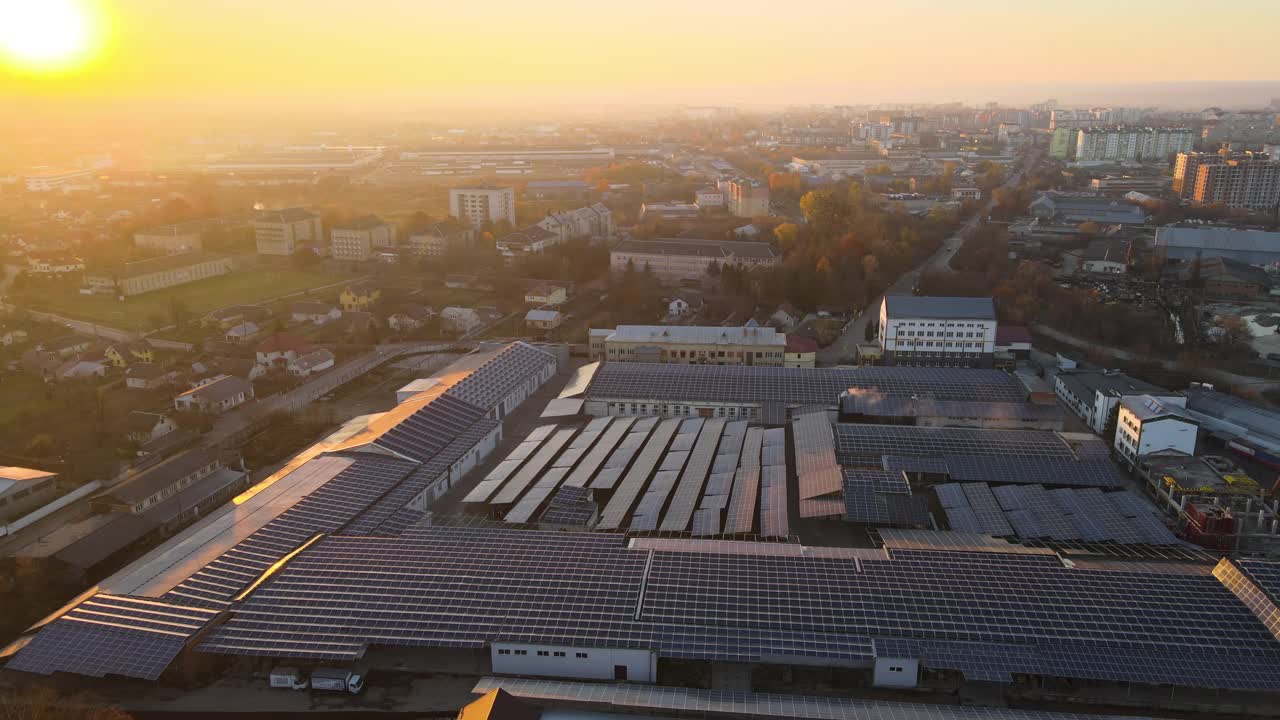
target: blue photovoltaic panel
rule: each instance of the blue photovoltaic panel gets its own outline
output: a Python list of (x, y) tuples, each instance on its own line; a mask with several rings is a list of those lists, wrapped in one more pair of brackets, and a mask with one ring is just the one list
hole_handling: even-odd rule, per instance
[(1024, 509), (1023, 493), (1025, 486), (1019, 485), (1005, 485), (991, 488), (1001, 508), (1007, 511), (1012, 510)]
[(1175, 544), (1179, 541), (1164, 524), (1155, 517), (1152, 510), (1145, 502), (1129, 491), (1123, 491), (1105, 494), (1106, 498), (1121, 514), (1129, 519), (1138, 534), (1143, 537), (1144, 542), (1156, 545)]
[(979, 483), (963, 484), (963, 491), (977, 519), (981, 532), (997, 536), (1013, 535), (1013, 530), (1006, 519), (988, 485)]
[(449, 389), (443, 397), (455, 397), (487, 412), (500, 404), (517, 386), (555, 366), (557, 362), (553, 355), (523, 342), (514, 342), (504, 348)]
[(660, 528), (665, 531), (682, 531), (688, 529), (703, 489), (708, 472), (713, 462), (725, 423), (724, 419), (712, 419), (701, 425), (694, 448), (684, 468), (674, 495)]
[(969, 507), (969, 502), (961, 485), (956, 483), (944, 484), (932, 486), (943, 508)]
[(375, 441), (377, 445), (423, 463), (443, 449), (455, 438), (484, 417), (486, 410), (446, 394), (437, 397), (386, 431)]
[(761, 523), (761, 535), (768, 537), (784, 537), (790, 533), (789, 520), (789, 512), (787, 504), (786, 470), (784, 466), (772, 465), (761, 469), (760, 519)]
[(1102, 541), (1108, 539), (1106, 531), (1095, 520), (1091, 515), (1078, 501), (1075, 493), (1070, 489), (1048, 490), (1048, 495), (1059, 507), (1074, 527), (1079, 538), (1090, 541)]
[(1016, 509), (1006, 511), (1006, 517), (1008, 521), (1012, 526), (1017, 536), (1025, 538), (1037, 538), (1045, 536), (1046, 533), (1041, 529), (1035, 519), (1034, 515), (1028, 511)]
[(957, 532), (974, 533), (982, 533), (983, 531), (976, 515), (970, 507), (964, 506), (965, 507), (946, 508), (945, 512), (947, 516), (949, 525), (952, 530)]
[(488, 501), (490, 505), (513, 505), (524, 493), (550, 464), (553, 459), (576, 433), (576, 428), (561, 428), (556, 430), (550, 438), (521, 467)]
[(622, 527), (634, 504), (657, 466), (680, 422), (678, 419), (667, 419), (659, 423), (617, 487), (601, 514), (597, 527), (601, 529), (618, 529)]
[(587, 487), (599, 469), (619, 442), (626, 434), (631, 425), (634, 418), (630, 417), (619, 418), (604, 430), (601, 436), (566, 479), (564, 485), (576, 487)]

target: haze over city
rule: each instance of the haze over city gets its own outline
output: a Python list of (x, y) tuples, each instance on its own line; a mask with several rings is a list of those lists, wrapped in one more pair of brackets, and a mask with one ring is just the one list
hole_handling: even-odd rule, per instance
[(1187, 717), (1275, 718), (1280, 698), (1280, 73), (1271, 38), (1280, 21), (1277, 2), (812, 1), (807, 3), (363, 0), (0, 0), (0, 719), (101, 720), (184, 717), (454, 717), (458, 720), (1058, 720)]

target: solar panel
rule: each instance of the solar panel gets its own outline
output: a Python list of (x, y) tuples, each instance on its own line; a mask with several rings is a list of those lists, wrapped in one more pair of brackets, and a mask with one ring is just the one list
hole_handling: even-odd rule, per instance
[(696, 511), (693, 516), (693, 528), (692, 533), (696, 536), (712, 536), (721, 534), (721, 511), (718, 509), (703, 508)]
[(983, 533), (982, 525), (973, 509), (967, 505), (963, 507), (945, 508), (945, 512), (950, 528), (954, 531), (964, 533)]
[(737, 366), (711, 366), (647, 363), (606, 362), (599, 366), (584, 393), (586, 400), (607, 401), (642, 399), (647, 401), (690, 402), (780, 403), (791, 406), (835, 407), (842, 393), (852, 388), (870, 389), (897, 395), (930, 397), (940, 400), (962, 400), (996, 402), (1022, 402), (1026, 396), (1026, 389), (1010, 374), (995, 370), (875, 367), (807, 369)]
[(620, 441), (627, 433), (634, 419), (633, 417), (621, 417), (604, 431), (588, 453), (582, 458), (565, 481), (566, 485), (577, 487), (586, 487), (591, 481), (597, 471)]
[(545, 505), (547, 500), (556, 490), (569, 471), (567, 467), (552, 467), (541, 474), (535, 483), (503, 517), (504, 522), (515, 524), (527, 523), (538, 514)]
[(680, 423), (679, 419), (671, 418), (660, 422), (615, 490), (614, 494), (606, 505), (597, 524), (598, 529), (618, 529), (622, 527), (632, 507), (651, 475)]
[(879, 461), (884, 455), (903, 456), (980, 456), (1075, 459), (1072, 449), (1055, 433), (1047, 431), (877, 425), (840, 423), (835, 426), (836, 454), (842, 464), (857, 464), (859, 460)]
[(530, 378), (546, 372), (557, 364), (556, 358), (549, 353), (522, 342), (514, 342), (504, 348), (445, 392), (444, 396), (453, 396), (487, 412), (495, 408), (519, 386)]
[[(724, 419), (711, 419), (701, 426), (694, 449), (681, 475), (677, 489), (661, 525), (663, 531), (682, 531), (687, 529), (693, 516), (709, 470), (714, 458), (725, 424)], [(716, 527), (720, 525), (717, 513)]]
[(540, 519), (541, 523), (569, 526), (586, 526), (595, 514), (597, 510), (596, 504), (592, 501), (590, 491), (584, 488), (562, 484), (552, 496)]
[(781, 465), (767, 465), (761, 469), (760, 516), (761, 535), (768, 537), (784, 537), (790, 534), (789, 513), (787, 498), (786, 467)]
[(578, 429), (570, 427), (557, 429), (552, 435), (539, 449), (488, 501), (490, 505), (510, 505), (515, 503), (575, 434)]
[(760, 493), (760, 457), (763, 441), (763, 429), (758, 427), (745, 429), (743, 441), (738, 457), (739, 466), (736, 470), (734, 484), (724, 526), (724, 533), (729, 534), (750, 533), (755, 526), (756, 508)]
[(956, 483), (933, 486), (934, 491), (938, 498), (943, 508), (969, 507), (969, 502), (966, 496), (962, 485)]
[(474, 405), (446, 394), (434, 398), (427, 404), (405, 418), (378, 437), (374, 444), (420, 462), (424, 462), (443, 449), (454, 439), (484, 417), (486, 411)]
[(962, 485), (963, 491), (976, 517), (981, 532), (995, 536), (1012, 535), (1014, 531), (1006, 519), (988, 485), (975, 483)]
[(993, 492), (1000, 505), (1005, 511), (1023, 509), (1024, 507), (1023, 494), (1025, 486), (1017, 485), (1005, 485), (993, 487)]
[(800, 500), (841, 493), (843, 478), (835, 457), (833, 433), (825, 413), (810, 413), (795, 418), (791, 423), (799, 491)]
[(1178, 540), (1163, 522), (1157, 519), (1152, 509), (1135, 495), (1128, 491), (1106, 493), (1105, 498), (1124, 516), (1129, 518), (1133, 527), (1146, 543), (1156, 545), (1176, 544)]

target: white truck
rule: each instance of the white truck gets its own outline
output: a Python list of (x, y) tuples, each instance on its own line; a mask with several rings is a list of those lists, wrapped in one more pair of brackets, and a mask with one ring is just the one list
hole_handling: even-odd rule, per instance
[(318, 668), (312, 672), (310, 679), (311, 688), (315, 690), (339, 692), (345, 692), (356, 695), (362, 691), (364, 684), (364, 677), (360, 674), (346, 668)]
[(307, 676), (302, 671), (295, 667), (282, 666), (271, 669), (269, 682), (271, 688), (281, 688), (297, 690), (302, 690), (307, 689), (309, 685)]

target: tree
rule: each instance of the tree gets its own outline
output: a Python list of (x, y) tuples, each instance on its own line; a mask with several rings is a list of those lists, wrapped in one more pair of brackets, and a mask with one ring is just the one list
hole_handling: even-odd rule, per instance
[(130, 720), (133, 716), (118, 708), (103, 705), (86, 696), (78, 697), (68, 697), (53, 688), (41, 685), (24, 685), (0, 693), (0, 720)]
[(49, 433), (41, 433), (34, 436), (27, 444), (24, 450), (25, 454), (31, 457), (42, 458), (51, 457), (56, 451), (56, 444), (54, 438)]
[(774, 235), (778, 246), (784, 253), (789, 251), (796, 246), (799, 236), (799, 227), (793, 223), (784, 223), (774, 228)]

